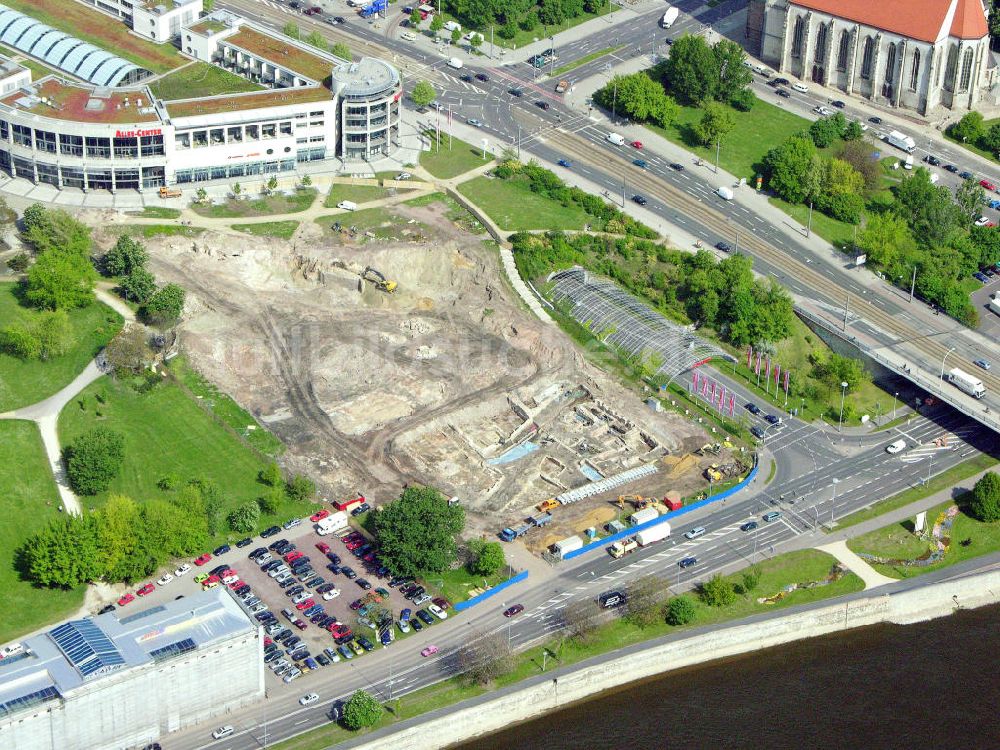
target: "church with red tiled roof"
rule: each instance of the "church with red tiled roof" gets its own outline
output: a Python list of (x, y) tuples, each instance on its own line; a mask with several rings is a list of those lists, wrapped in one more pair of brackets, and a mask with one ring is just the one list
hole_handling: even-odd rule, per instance
[(781, 73), (868, 99), (884, 106), (907, 109), (926, 116), (942, 109), (966, 110), (975, 108), (994, 84), (997, 70), (990, 53), (986, 10), (982, 0), (750, 0), (746, 30), (748, 50)]

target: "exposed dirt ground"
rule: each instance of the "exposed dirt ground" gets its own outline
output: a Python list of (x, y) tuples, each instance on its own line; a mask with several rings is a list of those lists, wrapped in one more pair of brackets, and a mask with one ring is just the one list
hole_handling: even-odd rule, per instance
[[(495, 532), (503, 517), (525, 502), (538, 502), (554, 493), (529, 498), (517, 491), (518, 461), (499, 477), (511, 490), (489, 493), (488, 469), (481, 455), (438, 446), (444, 453), (431, 461), (436, 444), (426, 444), (423, 438), (495, 412), (500, 434), (518, 423), (506, 414), (509, 394), (527, 400), (555, 384), (581, 386), (630, 416), (652, 414), (641, 401), (587, 363), (557, 327), (543, 324), (524, 310), (501, 276), (496, 250), (453, 224), (439, 205), (393, 208), (420, 223), (424, 241), (372, 241), (332, 246), (326, 230), (302, 233), (303, 239), (291, 242), (208, 232), (196, 238), (162, 237), (146, 241), (158, 281), (175, 281), (189, 291), (181, 328), (181, 345), (195, 366), (270, 427), (289, 447), (284, 461), (290, 470), (309, 473), (330, 499), (361, 491), (379, 503), (395, 496), (407, 481), (426, 482), (461, 497), (469, 512), (471, 529)], [(676, 417), (659, 413), (651, 430), (670, 452), (706, 442), (700, 428)], [(116, 235), (111, 214), (91, 215), (100, 247), (110, 247)], [(395, 294), (388, 294), (359, 279), (368, 265), (400, 284)]]

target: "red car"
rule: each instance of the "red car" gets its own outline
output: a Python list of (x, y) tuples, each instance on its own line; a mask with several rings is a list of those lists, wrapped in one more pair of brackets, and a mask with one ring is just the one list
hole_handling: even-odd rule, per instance
[(320, 552), (324, 554), (328, 553), (331, 549), (329, 545), (324, 542), (318, 542), (315, 546)]
[(293, 621), (293, 625), (299, 630), (303, 630), (307, 628), (307, 622), (297, 618)]
[(194, 564), (199, 567), (204, 565), (212, 559), (212, 554), (206, 553), (195, 559)]
[(982, 187), (986, 189), (991, 191), (995, 191), (997, 187), (993, 183), (986, 179), (982, 179), (979, 183)]
[(135, 596), (130, 593), (125, 593), (118, 601), (118, 606), (122, 607), (130, 603), (135, 600)]
[(237, 579), (228, 584), (231, 589), (235, 590), (244, 584), (238, 577)]
[(326, 518), (330, 515), (330, 511), (326, 509), (322, 509), (313, 514), (309, 519), (313, 522), (318, 522)]
[(284, 557), (285, 563), (290, 563), (295, 561), (304, 556), (304, 554), (300, 551), (296, 550), (289, 553)]
[(364, 545), (363, 539), (351, 539), (345, 542), (347, 549), (352, 551)]
[(516, 615), (524, 611), (524, 606), (520, 604), (515, 604), (503, 612), (504, 617), (511, 617)]
[(145, 596), (153, 592), (156, 589), (152, 583), (148, 583), (139, 589), (135, 592), (140, 596)]
[(635, 140), (630, 143), (631, 146), (637, 149), (641, 149), (643, 148), (643, 144), (641, 141)]
[(295, 605), (297, 610), (301, 611), (305, 610), (315, 605), (315, 601), (311, 598), (309, 598)]
[(434, 604), (444, 610), (450, 609), (451, 605), (447, 600), (442, 597), (432, 599)]

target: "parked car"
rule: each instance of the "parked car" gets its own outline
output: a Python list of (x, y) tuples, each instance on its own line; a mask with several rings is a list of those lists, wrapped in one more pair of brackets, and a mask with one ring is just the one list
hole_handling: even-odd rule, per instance
[(245, 547), (250, 545), (253, 541), (252, 537), (248, 537), (240, 540), (236, 542), (235, 546), (241, 549)]
[(123, 607), (128, 604), (135, 600), (135, 596), (130, 593), (126, 593), (117, 601), (118, 607)]
[(715, 244), (716, 249), (726, 253), (730, 253), (733, 251), (733, 247), (729, 243), (722, 241)]
[(281, 528), (277, 526), (272, 526), (260, 533), (262, 538), (268, 538), (277, 534), (281, 532)]
[(302, 522), (300, 518), (294, 518), (285, 522), (282, 526), (285, 530), (288, 530), (295, 527), (299, 526)]
[(488, 75), (484, 73), (480, 72), (475, 74), (475, 79), (484, 82), (488, 82), (490, 79)]
[(194, 560), (194, 564), (199, 567), (203, 566), (207, 563), (212, 559), (212, 555), (208, 553), (205, 553), (200, 556)]
[(448, 615), (444, 610), (435, 604), (430, 603), (427, 608), (434, 616), (441, 620), (447, 619)]
[(341, 573), (350, 580), (353, 580), (357, 578), (357, 573), (351, 568), (346, 566), (341, 569)]
[(944, 165), (944, 169), (952, 173), (956, 173), (960, 170), (959, 169), (956, 165), (952, 164)]
[(764, 440), (765, 435), (765, 431), (758, 426), (753, 426), (750, 431), (752, 435), (758, 439)]
[(779, 97), (786, 98), (790, 98), (790, 93), (785, 89), (778, 88), (780, 89), (776, 89), (776, 93)]
[(420, 619), (416, 617), (410, 620), (410, 624), (414, 631), (418, 632), (422, 631), (425, 626)]
[(216, 557), (220, 556), (229, 552), (231, 549), (230, 545), (224, 544), (216, 548), (213, 553)]
[(188, 564), (184, 564), (174, 571), (174, 574), (177, 578), (185, 575), (192, 570), (192, 566)]
[(932, 155), (928, 154), (928, 155), (924, 157), (923, 161), (933, 166), (939, 166), (941, 163), (940, 159)]
[(322, 509), (310, 516), (310, 521), (314, 522), (318, 522), (330, 516), (330, 511), (327, 509)]
[(136, 593), (140, 596), (145, 596), (151, 593), (155, 590), (155, 586), (151, 583), (147, 583), (138, 589)]
[(431, 625), (434, 621), (433, 617), (424, 609), (421, 609), (416, 612), (417, 617), (426, 625)]
[(344, 659), (348, 660), (353, 659), (355, 655), (353, 651), (345, 645), (339, 645), (337, 650), (341, 655)]
[(116, 609), (115, 605), (109, 604), (103, 607), (98, 611), (98, 615), (106, 614), (112, 612)]
[(164, 586), (170, 583), (174, 578), (174, 576), (168, 573), (160, 577), (156, 582), (158, 586)]
[(330, 551), (330, 547), (327, 543), (323, 542), (319, 542), (315, 544), (317, 550), (324, 554), (328, 554)]
[(800, 82), (796, 82), (792, 84), (792, 89), (800, 93), (808, 93), (808, 87), (804, 84)]

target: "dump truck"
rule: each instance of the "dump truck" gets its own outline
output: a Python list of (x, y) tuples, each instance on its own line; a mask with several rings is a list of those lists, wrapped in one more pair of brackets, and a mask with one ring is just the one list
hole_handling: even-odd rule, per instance
[(648, 528), (640, 531), (635, 535), (635, 541), (639, 546), (644, 547), (667, 538), (671, 535), (671, 528), (669, 523), (665, 521)]
[(397, 282), (389, 280), (379, 271), (369, 266), (365, 268), (361, 275), (363, 279), (374, 285), (380, 290), (390, 294), (394, 293), (398, 285)]
[(964, 392), (978, 399), (982, 398), (986, 395), (986, 390), (984, 385), (980, 379), (958, 368), (953, 368), (946, 375), (948, 381)]
[(563, 93), (567, 91), (570, 87), (570, 83), (567, 79), (559, 80), (555, 88), (555, 93)]
[(639, 546), (635, 538), (630, 537), (613, 543), (608, 549), (610, 555), (615, 559), (619, 559), (636, 550)]
[(530, 518), (529, 521), (534, 527), (540, 528), (545, 526), (551, 522), (553, 518), (552, 513), (543, 513)]
[(182, 197), (182, 191), (176, 188), (160, 187), (158, 193), (159, 197), (163, 199), (169, 198)]
[(530, 523), (525, 523), (518, 526), (505, 528), (501, 531), (499, 535), (502, 540), (506, 542), (511, 542), (527, 533), (529, 531), (535, 527)]

